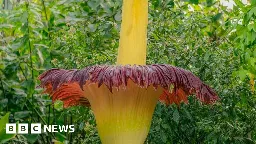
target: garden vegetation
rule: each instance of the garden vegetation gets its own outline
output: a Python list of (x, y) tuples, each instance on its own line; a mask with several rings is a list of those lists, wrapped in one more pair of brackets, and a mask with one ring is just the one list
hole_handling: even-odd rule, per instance
[[(117, 59), (119, 36), (121, 21), (121, 15), (122, 1), (100, 0), (0, 0), (0, 139), (0, 143), (49, 143), (53, 141), (57, 143), (101, 143), (96, 126), (95, 118), (91, 109), (81, 106), (75, 106), (63, 110), (63, 102), (59, 101), (53, 103), (48, 94), (43, 94), (43, 89), (39, 88), (38, 76), (50, 68), (79, 69), (89, 66), (103, 64), (114, 65)], [(235, 0), (226, 5), (223, 1), (215, 0), (188, 0), (184, 1), (172, 0), (149, 0), (149, 14), (147, 52), (147, 64), (167, 64), (183, 68), (192, 72), (208, 85), (214, 89), (220, 98), (215, 104), (205, 105), (196, 100), (195, 96), (188, 99), (189, 104), (171, 105), (167, 106), (159, 102), (156, 107), (151, 124), (150, 131), (145, 142), (149, 144), (164, 143), (256, 143), (256, 101), (255, 86), (256, 64), (256, 0), (246, 1)], [(62, 125), (75, 125), (75, 133), (50, 133), (21, 135), (17, 134), (9, 135), (5, 134), (5, 124), (12, 120), (21, 123), (41, 123), (47, 125), (57, 124)]]

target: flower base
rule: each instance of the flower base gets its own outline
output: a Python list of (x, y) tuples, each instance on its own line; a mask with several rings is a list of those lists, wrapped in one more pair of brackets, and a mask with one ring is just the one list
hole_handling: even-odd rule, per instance
[(114, 87), (112, 93), (109, 90), (104, 84), (99, 89), (97, 84), (86, 84), (84, 87), (84, 92), (86, 97), (90, 103), (96, 119), (97, 126), (101, 140), (103, 144), (143, 144), (146, 138), (149, 131), (150, 126), (153, 113), (158, 100), (159, 95), (163, 92), (163, 88), (154, 89), (151, 85), (146, 89), (138, 86), (131, 81), (128, 81), (128, 85), (124, 88), (121, 88), (118, 90)]

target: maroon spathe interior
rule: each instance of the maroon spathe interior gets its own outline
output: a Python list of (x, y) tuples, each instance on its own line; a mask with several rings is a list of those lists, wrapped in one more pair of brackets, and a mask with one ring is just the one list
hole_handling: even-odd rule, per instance
[(217, 94), (210, 87), (205, 84), (197, 77), (190, 72), (186, 70), (169, 65), (159, 65), (156, 64), (152, 65), (130, 65), (120, 66), (110, 65), (90, 66), (80, 70), (73, 69), (73, 70), (56, 69), (52, 69), (47, 71), (39, 76), (39, 80), (42, 82), (40, 86), (46, 89), (45, 93), (49, 93), (52, 97), (53, 101), (58, 99), (64, 101), (65, 106), (69, 106), (82, 104), (85, 105), (89, 105), (87, 100), (83, 96), (83, 85), (87, 84), (85, 82), (98, 83), (99, 89), (102, 84), (105, 84), (112, 93), (112, 87), (117, 88), (122, 86), (126, 86), (129, 79), (139, 86), (145, 88), (151, 85), (155, 88), (159, 86), (165, 89), (159, 99), (164, 102), (168, 104), (174, 103), (178, 104), (183, 101), (183, 102), (187, 102), (187, 95), (195, 94), (197, 98), (203, 102), (207, 103), (211, 103), (217, 100), (218, 98)]

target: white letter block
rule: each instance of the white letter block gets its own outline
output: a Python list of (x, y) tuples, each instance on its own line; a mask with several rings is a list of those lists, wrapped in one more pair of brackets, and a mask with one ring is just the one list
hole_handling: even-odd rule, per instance
[(16, 134), (16, 123), (7, 123), (6, 126), (6, 134)]
[(31, 126), (31, 134), (41, 134), (41, 124), (39, 123), (32, 123)]
[(28, 134), (28, 124), (24, 123), (20, 123), (19, 125), (18, 123), (18, 134)]

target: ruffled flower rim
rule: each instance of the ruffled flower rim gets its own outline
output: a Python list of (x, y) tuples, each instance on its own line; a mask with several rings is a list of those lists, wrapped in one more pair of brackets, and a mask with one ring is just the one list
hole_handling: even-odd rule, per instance
[(87, 99), (83, 96), (83, 92), (86, 92), (86, 89), (82, 89), (84, 85), (89, 82), (98, 84), (99, 90), (103, 83), (109, 89), (111, 93), (113, 88), (127, 87), (129, 79), (140, 87), (147, 89), (151, 84), (156, 90), (159, 86), (164, 89), (163, 93), (159, 96), (159, 100), (167, 104), (187, 102), (187, 96), (195, 94), (197, 98), (201, 101), (205, 103), (212, 103), (219, 99), (215, 91), (205, 84), (196, 76), (187, 70), (169, 65), (163, 64), (155, 64), (151, 65), (105, 65), (89, 66), (84, 68), (80, 70), (76, 69), (67, 70), (63, 69), (51, 69), (45, 72), (38, 77), (41, 82), (40, 87), (44, 88), (46, 93), (51, 94), (53, 101), (58, 100), (62, 100), (65, 107), (76, 105), (84, 105), (88, 106), (90, 105)]

